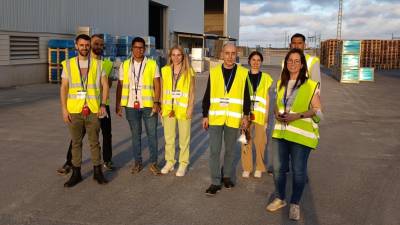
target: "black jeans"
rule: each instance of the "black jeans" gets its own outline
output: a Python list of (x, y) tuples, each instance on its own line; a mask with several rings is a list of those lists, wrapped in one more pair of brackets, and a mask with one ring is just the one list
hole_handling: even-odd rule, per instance
[[(106, 162), (110, 162), (112, 158), (112, 144), (111, 123), (111, 119), (110, 108), (107, 104), (106, 109), (108, 116), (101, 119), (100, 120), (101, 129), (103, 137), (103, 142), (102, 147), (103, 151), (103, 161)], [(70, 141), (70, 142), (66, 158), (66, 162), (65, 164), (73, 166), (72, 165), (72, 155), (71, 151), (72, 147), (72, 141)], [(84, 134), (85, 136), (85, 131)]]

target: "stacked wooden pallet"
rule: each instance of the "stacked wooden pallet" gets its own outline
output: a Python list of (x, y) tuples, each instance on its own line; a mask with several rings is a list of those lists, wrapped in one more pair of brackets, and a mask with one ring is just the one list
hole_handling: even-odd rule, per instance
[(341, 41), (337, 41), (336, 39), (330, 39), (321, 43), (320, 58), (322, 66), (323, 65), (329, 68), (333, 67), (335, 64), (335, 57), (337, 48), (341, 43)]
[[(400, 69), (400, 40), (361, 40), (360, 61), (360, 67), (371, 67), (377, 69)], [(330, 39), (322, 42), (321, 45), (321, 55), (320, 53), (321, 64), (328, 68), (332, 68), (337, 62), (335, 64), (336, 53), (336, 47), (338, 43), (341, 44), (341, 42), (334, 39)]]

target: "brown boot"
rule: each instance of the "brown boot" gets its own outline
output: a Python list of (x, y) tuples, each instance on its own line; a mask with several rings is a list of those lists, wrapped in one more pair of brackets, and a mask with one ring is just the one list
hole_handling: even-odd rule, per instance
[(157, 163), (152, 163), (149, 168), (150, 172), (154, 175), (156, 176), (161, 175), (161, 172), (158, 166), (157, 167)]
[(135, 161), (135, 163), (131, 170), (132, 175), (133, 174), (138, 173), (143, 169), (143, 165), (141, 161)]

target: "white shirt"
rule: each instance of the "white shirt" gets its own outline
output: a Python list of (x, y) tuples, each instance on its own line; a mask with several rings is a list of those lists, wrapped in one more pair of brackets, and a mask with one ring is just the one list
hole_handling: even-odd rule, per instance
[[(133, 64), (134, 66), (132, 68), (132, 64), (128, 64), (130, 65), (129, 72), (130, 70), (129, 79), (129, 92), (128, 103), (127, 107), (133, 108), (134, 103), (136, 100), (136, 98), (138, 102), (139, 100), (140, 108), (143, 108), (143, 104), (141, 90), (142, 90), (143, 82), (143, 73), (146, 66), (147, 61), (147, 57), (146, 56), (143, 60), (141, 68), (140, 67), (141, 62), (136, 62), (138, 61), (133, 60)], [(119, 73), (119, 80), (123, 82), (124, 75), (123, 62), (120, 66)], [(156, 66), (156, 70), (153, 79), (155, 78), (159, 78), (160, 76), (159, 70), (157, 64)], [(139, 78), (139, 81), (137, 87), (137, 96), (135, 90), (135, 85), (136, 81)], [(135, 79), (135, 73), (136, 75), (136, 80)]]
[[(88, 69), (88, 65), (89, 61), (87, 59), (85, 60), (79, 60), (79, 66), (81, 71), (80, 71), (82, 76), (87, 76)], [(63, 78), (68, 79), (68, 73), (67, 75), (66, 71), (64, 67), (62, 71), (61, 78)], [(106, 73), (103, 69), (102, 74), (102, 76), (106, 76)]]

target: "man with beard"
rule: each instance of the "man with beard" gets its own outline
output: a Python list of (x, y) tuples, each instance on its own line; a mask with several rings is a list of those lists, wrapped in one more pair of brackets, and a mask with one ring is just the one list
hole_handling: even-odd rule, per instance
[(102, 71), (102, 61), (95, 58), (91, 58), (89, 54), (90, 50), (90, 37), (84, 34), (76, 36), (75, 43), (75, 47), (78, 51), (78, 56), (66, 60), (62, 62), (63, 67), (62, 80), (60, 91), (60, 97), (63, 120), (68, 126), (72, 142), (72, 174), (70, 178), (64, 185), (64, 187), (72, 187), (82, 181), (81, 173), (82, 153), (82, 139), (87, 132), (92, 161), (94, 168), (93, 179), (100, 184), (108, 183), (102, 172), (99, 140), (100, 122), (98, 117), (103, 117), (107, 115), (105, 102), (107, 101), (109, 89), (107, 77), (104, 71)]
[[(103, 159), (104, 163), (103, 165), (106, 170), (113, 170), (113, 165), (111, 160), (112, 156), (112, 146), (111, 123), (111, 117), (109, 105), (109, 99), (107, 99), (106, 105), (106, 109), (107, 115), (100, 119), (100, 125), (103, 137), (103, 143), (102, 147), (103, 153)], [(91, 38), (91, 52), (90, 57), (101, 60), (102, 58), (104, 46), (104, 40), (103, 35), (99, 34), (94, 34)], [(62, 167), (56, 170), (61, 175), (65, 175), (69, 173), (72, 167), (72, 156), (71, 152), (72, 146), (72, 141), (71, 139), (69, 147), (67, 152), (66, 161)], [(103, 69), (105, 72), (108, 79), (108, 82), (110, 89), (112, 84), (112, 80), (110, 77), (113, 65), (111, 61), (106, 58), (103, 62)]]

